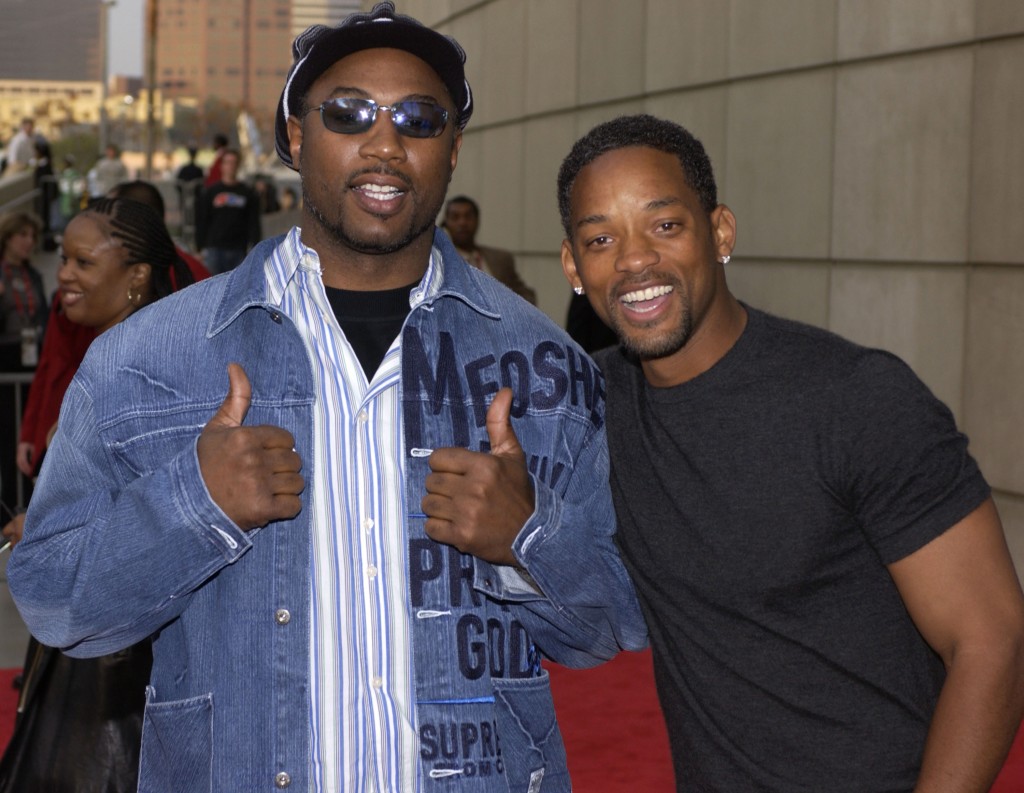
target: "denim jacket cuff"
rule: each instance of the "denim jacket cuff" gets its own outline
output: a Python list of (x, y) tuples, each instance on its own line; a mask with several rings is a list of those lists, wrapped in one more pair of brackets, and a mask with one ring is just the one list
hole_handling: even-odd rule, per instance
[(547, 486), (531, 474), (535, 494), (535, 510), (520, 531), (512, 545), (513, 552), (519, 562), (519, 567), (493, 564), (476, 557), (474, 568), (474, 588), (494, 598), (510, 602), (523, 602), (547, 599), (525, 560), (525, 553), (533, 541), (560, 512), (560, 505), (556, 496)]
[(201, 531), (204, 535), (218, 550), (228, 563), (235, 562), (252, 544), (248, 534), (239, 528), (220, 508), (213, 500), (202, 477), (197, 454), (197, 442), (172, 462), (171, 477), (172, 486), (177, 496), (177, 505), (191, 526)]

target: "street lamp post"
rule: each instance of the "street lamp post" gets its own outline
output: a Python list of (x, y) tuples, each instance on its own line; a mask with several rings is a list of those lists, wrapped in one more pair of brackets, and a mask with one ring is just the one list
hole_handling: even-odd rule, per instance
[(146, 52), (145, 79), (148, 94), (146, 124), (146, 146), (145, 173), (147, 179), (152, 179), (153, 171), (153, 156), (156, 138), (155, 109), (156, 85), (156, 65), (159, 7), (158, 0), (147, 0), (146, 9)]
[(109, 47), (109, 10), (116, 4), (116, 0), (100, 0), (100, 47), (101, 79), (99, 127), (99, 149), (104, 152), (109, 141), (109, 128), (107, 108), (109, 73), (108, 65)]

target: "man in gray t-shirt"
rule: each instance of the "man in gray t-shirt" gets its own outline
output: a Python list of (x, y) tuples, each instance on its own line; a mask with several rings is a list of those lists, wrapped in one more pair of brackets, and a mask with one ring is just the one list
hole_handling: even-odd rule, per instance
[(681, 791), (986, 791), (1001, 767), (1024, 711), (1024, 601), (990, 492), (948, 410), (894, 355), (860, 347), (825, 331), (776, 318), (742, 304), (729, 292), (724, 271), (735, 242), (736, 217), (718, 202), (712, 169), (701, 144), (677, 124), (637, 115), (601, 124), (576, 143), (559, 172), (559, 205), (567, 237), (562, 246), (563, 267), (571, 284), (618, 335), (621, 346), (598, 355), (604, 371), (612, 487), (619, 524), (618, 541), (648, 620), (658, 689)]

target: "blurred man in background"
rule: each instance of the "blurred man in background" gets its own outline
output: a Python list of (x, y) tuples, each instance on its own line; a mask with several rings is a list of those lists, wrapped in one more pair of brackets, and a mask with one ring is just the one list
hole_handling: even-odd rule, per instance
[(525, 283), (516, 272), (514, 258), (510, 252), (477, 244), (475, 237), (479, 227), (480, 213), (477, 203), (469, 197), (460, 195), (449, 200), (446, 205), (442, 227), (447, 231), (460, 255), (469, 263), (500, 281), (529, 302), (536, 304), (536, 292)]

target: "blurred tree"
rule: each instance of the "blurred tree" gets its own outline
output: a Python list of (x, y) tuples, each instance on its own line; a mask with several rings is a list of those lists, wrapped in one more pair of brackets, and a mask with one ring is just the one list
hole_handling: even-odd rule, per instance
[(203, 103), (202, 114), (202, 124), (203, 128), (201, 138), (204, 144), (208, 142), (215, 133), (221, 133), (227, 136), (232, 146), (237, 146), (237, 120), (242, 110), (241, 104), (237, 102), (231, 102), (215, 97), (211, 97)]
[(66, 156), (72, 155), (78, 169), (83, 173), (93, 166), (100, 157), (98, 135), (94, 132), (85, 133), (79, 132), (64, 135), (50, 142), (53, 155), (53, 160), (57, 165), (62, 165)]
[(186, 106), (178, 106), (174, 113), (174, 123), (167, 130), (167, 138), (173, 145), (184, 147), (202, 142), (209, 138), (201, 120), (198, 109)]

